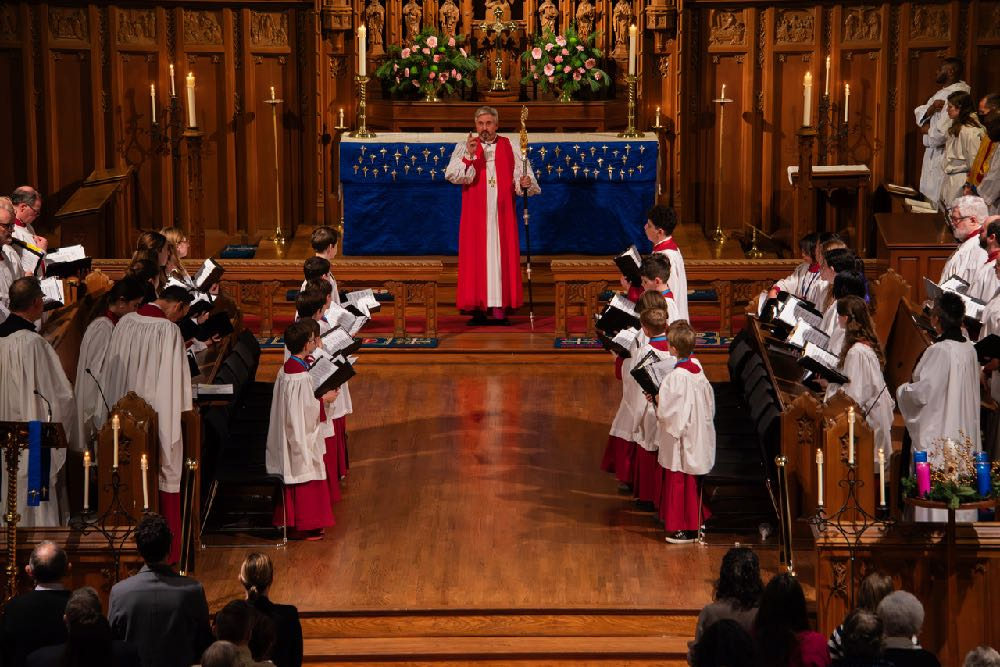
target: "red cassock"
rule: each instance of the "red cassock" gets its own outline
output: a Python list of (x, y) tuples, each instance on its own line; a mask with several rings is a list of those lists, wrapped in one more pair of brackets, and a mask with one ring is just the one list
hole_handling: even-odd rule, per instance
[[(475, 165), (476, 175), (472, 183), (462, 186), (462, 209), (460, 222), (457, 299), (458, 310), (487, 310), (487, 189), (486, 164), (482, 144), (478, 142), (475, 157), (471, 162), (463, 158), (465, 165)], [(520, 244), (515, 214), (513, 177), (514, 171), (514, 154), (509, 139), (498, 135), (496, 142), (495, 166), (497, 175), (497, 212), (502, 280), (502, 304), (504, 308), (517, 309), (523, 302), (520, 263)]]

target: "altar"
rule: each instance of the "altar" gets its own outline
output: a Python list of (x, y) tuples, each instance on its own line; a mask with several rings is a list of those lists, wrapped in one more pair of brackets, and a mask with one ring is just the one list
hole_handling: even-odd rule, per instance
[[(543, 192), (529, 199), (531, 251), (538, 254), (617, 254), (633, 243), (643, 247), (646, 213), (657, 197), (658, 141), (655, 133), (643, 138), (621, 138), (613, 133), (531, 133), (528, 157)], [(340, 145), (340, 178), (344, 210), (344, 255), (457, 255), (462, 187), (447, 182), (443, 176), (456, 144), (466, 139), (466, 133), (380, 133), (375, 139), (343, 138)], [(525, 245), (521, 198), (517, 199), (517, 214), (523, 250)], [(519, 153), (517, 133), (507, 133), (517, 157)]]

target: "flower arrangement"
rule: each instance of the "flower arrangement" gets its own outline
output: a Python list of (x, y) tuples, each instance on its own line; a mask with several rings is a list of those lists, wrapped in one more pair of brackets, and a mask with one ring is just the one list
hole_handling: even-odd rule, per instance
[(980, 480), (980, 471), (976, 468), (982, 466), (983, 462), (977, 462), (975, 448), (969, 436), (961, 432), (962, 443), (948, 438), (938, 438), (927, 452), (929, 463), (929, 484), (925, 481), (925, 488), (920, 488), (919, 474), (900, 480), (905, 496), (947, 503), (950, 508), (957, 509), (962, 504), (1000, 497), (1000, 463), (994, 462), (982, 471), (988, 477)]
[(479, 61), (469, 56), (464, 46), (466, 36), (446, 37), (431, 27), (418, 34), (413, 43), (405, 46), (393, 45), (388, 48), (388, 57), (375, 73), (377, 77), (388, 84), (390, 93), (398, 97), (412, 97), (418, 92), (429, 101), (435, 101), (439, 92), (450, 96), (460, 86), (471, 87), (474, 80), (473, 74), (480, 65)]
[(544, 92), (552, 91), (560, 94), (560, 101), (569, 101), (575, 93), (587, 87), (590, 91), (598, 92), (606, 88), (610, 82), (608, 74), (597, 65), (603, 55), (594, 45), (596, 32), (581, 40), (574, 26), (569, 26), (564, 33), (557, 35), (550, 31), (535, 39), (531, 47), (520, 56), (527, 63), (527, 74), (522, 80), (523, 84), (535, 83)]

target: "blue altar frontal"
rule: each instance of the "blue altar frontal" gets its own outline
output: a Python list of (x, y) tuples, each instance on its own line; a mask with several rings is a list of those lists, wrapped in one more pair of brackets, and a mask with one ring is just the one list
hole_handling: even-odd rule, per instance
[[(542, 191), (529, 199), (532, 254), (617, 254), (633, 243), (643, 248), (646, 213), (655, 201), (657, 184), (658, 144), (655, 134), (639, 139), (622, 139), (613, 134), (531, 134), (528, 157)], [(340, 175), (344, 206), (344, 230), (343, 251), (345, 255), (456, 255), (458, 246), (458, 230), (461, 207), (461, 187), (447, 182), (443, 176), (456, 144), (465, 141), (467, 133), (384, 133), (373, 139), (343, 138), (340, 147)], [(521, 197), (516, 199), (522, 251), (525, 247)], [(516, 133), (507, 135), (518, 157), (520, 144)]]

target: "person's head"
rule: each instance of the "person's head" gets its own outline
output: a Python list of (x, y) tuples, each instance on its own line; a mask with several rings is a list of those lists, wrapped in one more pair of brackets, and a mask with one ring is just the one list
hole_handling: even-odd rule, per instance
[[(836, 306), (839, 322), (845, 333), (844, 343), (840, 355), (840, 366), (842, 367), (849, 351), (858, 341), (868, 345), (875, 353), (881, 366), (884, 366), (884, 357), (867, 304), (862, 297), (854, 294), (848, 294), (837, 299)], [(887, 579), (889, 588), (885, 592), (892, 591), (892, 580), (877, 573), (872, 573), (860, 584), (863, 591), (869, 578), (882, 583)], [(877, 603), (885, 593), (883, 592), (873, 603)], [(865, 608), (874, 609), (874, 604)], [(875, 583), (869, 582), (870, 587)]]
[(249, 643), (248, 647), (254, 660), (260, 662), (269, 660), (277, 639), (277, 630), (274, 621), (268, 616), (262, 613), (254, 613)]
[(336, 256), (340, 236), (337, 230), (329, 226), (322, 226), (315, 228), (312, 232), (310, 241), (313, 249), (317, 256), (330, 260)]
[(176, 284), (165, 287), (157, 298), (155, 302), (160, 308), (168, 319), (173, 322), (177, 322), (185, 317), (189, 309), (194, 297), (186, 288)]
[(330, 272), (330, 263), (327, 259), (317, 256), (306, 259), (303, 265), (304, 280), (325, 279)]
[(134, 533), (134, 539), (138, 550), (145, 563), (151, 565), (163, 563), (168, 557), (173, 536), (165, 518), (159, 514), (150, 512), (145, 514), (136, 527)]
[(125, 275), (113, 284), (107, 294), (107, 308), (114, 314), (119, 317), (131, 312), (135, 312), (141, 304), (146, 294), (146, 282), (129, 275)]
[(325, 297), (325, 305), (324, 310), (328, 308), (333, 298), (333, 286), (330, 281), (324, 278), (313, 278), (305, 281), (302, 290), (307, 291), (319, 292)]
[(866, 660), (877, 658), (881, 655), (883, 647), (882, 642), (883, 625), (881, 620), (873, 611), (857, 608), (848, 614), (844, 622), (841, 646), (842, 653), (845, 659)]
[(29, 562), (25, 567), (26, 572), (36, 583), (45, 584), (51, 584), (58, 583), (65, 577), (69, 570), (69, 564), (67, 556), (61, 546), (49, 539), (41, 542), (33, 549), (29, 558)]
[(655, 253), (644, 257), (640, 268), (641, 282), (643, 290), (654, 290), (662, 292), (668, 289), (668, 282), (671, 270), (671, 264), (669, 259), (666, 255), (659, 253)]
[(980, 234), (980, 246), (989, 253), (1000, 250), (1000, 216), (990, 216), (987, 223), (983, 227)]
[(664, 335), (667, 329), (667, 310), (660, 308), (650, 308), (643, 311), (640, 315), (640, 322), (644, 333), (650, 337)]
[(964, 195), (953, 200), (949, 212), (949, 221), (954, 238), (961, 243), (967, 239), (981, 228), (989, 215), (988, 207), (982, 197), (971, 195)]
[(482, 141), (491, 142), (495, 139), (498, 130), (499, 118), (497, 110), (489, 106), (481, 106), (474, 112), (474, 121), (477, 134)]
[(168, 227), (161, 230), (161, 234), (166, 238), (168, 245), (172, 247), (172, 252), (177, 260), (183, 259), (188, 256), (190, 249), (190, 243), (188, 237), (180, 227)]
[(138, 236), (136, 247), (135, 258), (145, 258), (156, 262), (157, 267), (164, 267), (169, 259), (169, 250), (167, 238), (164, 235), (154, 231), (144, 231)]
[(963, 667), (1000, 667), (1000, 653), (996, 650), (987, 646), (978, 646), (970, 651), (964, 658)]
[(656, 243), (672, 235), (677, 224), (677, 219), (676, 214), (673, 208), (665, 205), (657, 204), (652, 207), (647, 213), (647, 221), (645, 224), (644, 229), (646, 236), (651, 242)]
[(745, 547), (735, 547), (728, 550), (724, 556), (720, 568), (719, 577), (715, 587), (714, 600), (729, 600), (737, 609), (748, 610), (758, 606), (764, 587), (760, 573), (759, 558), (753, 550)]
[(216, 641), (207, 648), (202, 654), (200, 663), (202, 667), (239, 667), (243, 660), (238, 648), (235, 644), (227, 641)]
[(10, 197), (17, 219), (26, 224), (31, 224), (39, 217), (42, 207), (42, 199), (40, 194), (31, 186), (21, 186), (14, 190)]
[(837, 273), (834, 277), (831, 290), (831, 294), (834, 299), (839, 299), (843, 297), (852, 295), (857, 296), (863, 299), (867, 296), (867, 283), (863, 274), (857, 271), (851, 270), (845, 270)]
[(797, 634), (809, 628), (805, 598), (801, 585), (795, 576), (786, 572), (774, 576), (765, 587), (754, 623), (755, 636), (759, 653), (764, 665), (780, 665), (787, 664), (788, 658), (797, 643)]
[(323, 315), (325, 309), (328, 303), (328, 296), (317, 290), (304, 289), (299, 291), (295, 300), (296, 313), (298, 318), (313, 319), (320, 319)]
[(668, 309), (665, 298), (660, 292), (653, 290), (643, 292), (636, 305), (636, 311), (641, 315), (648, 310), (655, 309), (661, 310), (666, 314)]
[[(830, 244), (829, 250), (835, 247), (846, 247), (835, 232), (820, 232), (817, 239), (814, 257), (814, 262), (821, 265), (823, 255), (825, 251), (827, 244)], [(834, 245), (839, 242), (840, 246)]]
[(136, 258), (131, 261), (126, 274), (147, 283), (153, 283), (156, 279), (159, 273), (159, 269), (154, 261), (147, 258)]
[(246, 644), (250, 638), (253, 621), (254, 608), (245, 600), (235, 600), (228, 603), (216, 613), (214, 620), (214, 628), (216, 639), (231, 642), (235, 644)]
[(948, 132), (954, 136), (958, 136), (963, 125), (974, 125), (978, 126), (978, 122), (975, 118), (974, 114), (975, 110), (975, 103), (973, 98), (969, 93), (962, 91), (955, 91), (948, 96), (946, 108), (948, 116), (953, 122)]
[[(11, 244), (13, 236), (13, 230), (15, 226), (15, 215), (13, 212), (13, 207), (0, 206), (0, 246)], [(6, 199), (9, 203), (9, 198), (3, 197), (0, 200)]]
[(259, 597), (265, 597), (273, 581), (273, 565), (271, 559), (266, 554), (255, 552), (247, 555), (241, 566), (239, 580), (244, 587), (249, 600), (253, 600)]
[(964, 64), (962, 60), (956, 57), (948, 57), (943, 59), (941, 64), (936, 74), (935, 81), (938, 85), (946, 86), (960, 81), (963, 74)]
[(798, 245), (801, 257), (803, 261), (812, 264), (816, 261), (815, 256), (816, 248), (818, 244), (819, 237), (818, 233), (813, 232), (805, 235), (800, 239)]
[(949, 292), (945, 292), (936, 299), (931, 312), (931, 322), (939, 333), (960, 331), (965, 313), (965, 304), (959, 295)]
[(301, 319), (295, 321), (286, 328), (284, 334), (285, 345), (290, 354), (298, 356), (305, 356), (311, 353), (315, 348), (315, 344), (314, 339), (316, 334), (314, 331), (318, 332), (318, 325), (316, 321), (311, 319)]
[(919, 600), (912, 594), (906, 591), (894, 591), (886, 596), (877, 606), (877, 615), (882, 620), (884, 636), (888, 638), (895, 637), (909, 638), (919, 635), (924, 618), (924, 609)]
[(69, 664), (81, 666), (94, 667), (111, 664), (112, 633), (108, 620), (103, 614), (100, 600), (95, 589), (88, 586), (74, 590), (66, 604), (63, 617), (67, 630), (67, 642), (65, 655), (70, 658)]
[(844, 271), (853, 270), (857, 269), (858, 262), (854, 253), (845, 247), (837, 247), (824, 250), (820, 264), (820, 277), (828, 282), (832, 283), (837, 273)]
[(692, 667), (753, 667), (758, 664), (753, 640), (744, 628), (734, 619), (724, 618), (713, 623), (706, 629), (697, 643), (691, 647), (690, 663)]
[(8, 307), (11, 313), (15, 313), (27, 320), (32, 322), (40, 318), (44, 310), (43, 297), (41, 286), (37, 278), (27, 276), (15, 280), (9, 287), (9, 303)]
[(987, 133), (992, 141), (998, 141), (997, 135), (1000, 130), (1000, 93), (992, 93), (983, 97), (980, 101), (978, 107), (979, 120), (986, 129)]
[(696, 336), (695, 332), (687, 320), (676, 320), (670, 324), (667, 333), (670, 351), (677, 359), (689, 358), (695, 349)]

